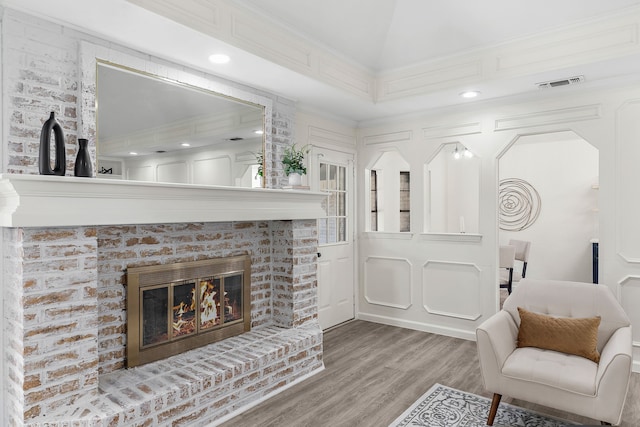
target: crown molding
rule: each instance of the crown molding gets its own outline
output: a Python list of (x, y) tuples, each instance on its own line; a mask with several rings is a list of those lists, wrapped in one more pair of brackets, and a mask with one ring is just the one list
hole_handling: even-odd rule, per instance
[(293, 31), (247, 7), (225, 0), (187, 0), (178, 2), (174, 0), (126, 0), (132, 3), (228, 43), (301, 74), (355, 95), (364, 100), (376, 103), (414, 97), (480, 83), (530, 75), (613, 59), (640, 54), (638, 35), (640, 27), (640, 6), (628, 8), (621, 12), (583, 21), (577, 24), (482, 48), (401, 68), (375, 73)]

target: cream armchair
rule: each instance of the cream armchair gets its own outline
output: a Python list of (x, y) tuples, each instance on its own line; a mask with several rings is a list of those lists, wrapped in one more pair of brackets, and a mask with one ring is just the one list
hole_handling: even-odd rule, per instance
[[(630, 321), (608, 287), (586, 283), (524, 279), (505, 302), (503, 309), (488, 319), (478, 327), (476, 333), (479, 358), (485, 388), (494, 394), (487, 424), (492, 426), (502, 394), (504, 395), (569, 412), (616, 425), (620, 423), (632, 366), (632, 341)], [(597, 333), (597, 349), (600, 354), (599, 363), (579, 356), (531, 347), (517, 347), (518, 331), (520, 324), (519, 307), (534, 312), (558, 317), (577, 318), (601, 317)]]

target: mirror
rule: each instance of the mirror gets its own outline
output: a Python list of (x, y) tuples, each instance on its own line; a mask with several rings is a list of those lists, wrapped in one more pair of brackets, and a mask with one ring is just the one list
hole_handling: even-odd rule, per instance
[(479, 158), (460, 142), (443, 143), (436, 153), (425, 165), (425, 186), (427, 190), (425, 217), (425, 232), (432, 233), (466, 233), (475, 234), (479, 233), (479, 219), (481, 163)]
[(209, 185), (262, 187), (262, 181), (258, 173), (258, 154), (264, 151), (264, 106), (237, 99), (206, 89), (106, 62), (96, 61), (96, 136), (97, 177), (104, 178)]

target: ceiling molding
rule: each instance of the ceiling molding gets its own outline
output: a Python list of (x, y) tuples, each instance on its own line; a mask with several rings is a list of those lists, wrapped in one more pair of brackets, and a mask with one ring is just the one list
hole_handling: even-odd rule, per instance
[(625, 23), (626, 19), (607, 23), (606, 28), (597, 25), (580, 28), (579, 31), (571, 30), (538, 36), (533, 40), (516, 42), (505, 48), (503, 53), (496, 54), (496, 74), (528, 73), (566, 67), (615, 57), (638, 53), (638, 20), (636, 15), (634, 23)]
[(483, 65), (482, 60), (468, 60), (468, 58), (461, 58), (462, 62), (451, 64), (446, 61), (424, 65), (415, 66), (400, 72), (387, 74), (377, 78), (378, 93), (377, 101), (381, 101), (423, 94), (461, 85), (465, 83), (469, 83), (483, 79)]
[(208, 0), (182, 0), (178, 2), (170, 0), (126, 0), (129, 2), (137, 5), (201, 32), (212, 35), (217, 35), (221, 32), (220, 27), (220, 9), (215, 3)]
[(324, 81), (331, 82), (338, 87), (348, 90), (356, 95), (370, 99), (374, 98), (373, 91), (375, 80), (372, 76), (364, 74), (348, 66), (343, 62), (332, 57), (320, 56), (320, 60), (318, 70)]
[(222, 0), (189, 0), (178, 5), (175, 0), (127, 0), (132, 3), (229, 43), (292, 70), (373, 102), (379, 102), (416, 96), (494, 79), (531, 74), (640, 53), (637, 33), (640, 26), (640, 9), (634, 8), (632, 13), (601, 18), (570, 27), (528, 37), (446, 58), (418, 64), (397, 70), (389, 70), (376, 75), (352, 64), (347, 60), (245, 7)]
[(298, 70), (303, 73), (311, 73), (313, 69), (313, 51), (312, 47), (299, 40), (286, 32), (264, 21), (235, 10), (227, 10), (230, 14), (231, 28), (227, 36), (233, 44), (255, 53), (260, 51), (262, 56), (284, 66)]
[[(374, 76), (363, 68), (357, 66), (293, 32), (250, 10), (223, 0), (213, 0), (203, 1), (191, 0), (185, 4), (170, 0), (126, 0), (129, 2), (206, 34), (299, 73), (356, 95), (369, 101), (373, 101)], [(223, 24), (207, 26), (199, 15), (204, 4), (208, 4)], [(191, 8), (192, 4), (199, 6)]]

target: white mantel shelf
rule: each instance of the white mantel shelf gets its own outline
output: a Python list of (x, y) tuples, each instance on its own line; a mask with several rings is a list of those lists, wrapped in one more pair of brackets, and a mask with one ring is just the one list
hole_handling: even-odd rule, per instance
[(274, 220), (315, 219), (326, 215), (321, 204), (326, 194), (307, 191), (192, 185), (59, 176), (0, 174), (0, 227), (40, 227), (200, 222)]

